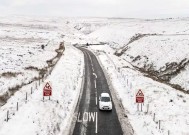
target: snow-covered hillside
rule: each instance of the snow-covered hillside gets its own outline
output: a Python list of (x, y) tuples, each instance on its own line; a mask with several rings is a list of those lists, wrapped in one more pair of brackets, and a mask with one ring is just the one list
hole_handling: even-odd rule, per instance
[(168, 35), (163, 35), (161, 36), (155, 36), (145, 37), (132, 43), (127, 46), (128, 47), (126, 51), (121, 57), (126, 60), (130, 62), (134, 65), (145, 70), (145, 71), (150, 73), (165, 81), (171, 82), (173, 84), (179, 84), (185, 90), (189, 90), (188, 88), (189, 83), (188, 82), (189, 78), (188, 73), (189, 75), (189, 71), (187, 68), (189, 64), (189, 35), (174, 35), (176, 36)]
[[(189, 98), (186, 91), (189, 90), (189, 31), (189, 18), (165, 19), (153, 20), (131, 19), (97, 18), (37, 18), (13, 16), (11, 17), (1, 17), (0, 22), (0, 87), (0, 104), (5, 106), (0, 107), (0, 134), (4, 135), (11, 134), (40, 134), (44, 135), (49, 134), (61, 134), (67, 132), (74, 111), (81, 85), (84, 65), (83, 54), (78, 50), (69, 44), (84, 46), (88, 43), (89, 45), (88, 49), (94, 51), (100, 61), (109, 80), (118, 98), (122, 104), (136, 134), (144, 133), (144, 135), (158, 134), (163, 135), (171, 134), (180, 135), (189, 135), (188, 127), (189, 123), (189, 112), (188, 108)], [(53, 82), (55, 90), (51, 101), (42, 102), (42, 85), (38, 86), (38, 80), (44, 74), (46, 74), (55, 67), (52, 73), (47, 79)], [(142, 89), (145, 94), (145, 100), (143, 112), (137, 111), (137, 106), (134, 99), (137, 89)], [(10, 110), (10, 119), (9, 123), (5, 122), (7, 110)], [(33, 87), (33, 93), (28, 95), (28, 102), (25, 101), (26, 92), (29, 93)], [(22, 130), (24, 126), (30, 125), (31, 130)], [(19, 102), (19, 111), (16, 111), (16, 102)], [(105, 43), (105, 45), (90, 45), (91, 44), (98, 44)], [(60, 58), (59, 63), (53, 62)], [(159, 121), (161, 122), (161, 128), (158, 127)], [(149, 105), (149, 109), (147, 113), (147, 105)], [(153, 115), (156, 114), (155, 121)], [(65, 44), (61, 43), (65, 40)], [(179, 126), (183, 128), (175, 128)], [(14, 126), (16, 128), (9, 128)]]
[[(188, 84), (189, 85), (188, 79), (189, 69), (188, 71), (189, 59), (188, 53), (189, 48), (189, 44), (188, 40), (189, 36), (189, 18), (165, 19), (153, 20), (131, 19), (116, 19), (108, 18), (104, 19), (100, 18), (92, 18), (88, 19), (84, 19), (72, 20), (70, 26), (81, 26), (77, 31), (83, 36), (81, 41), (78, 37), (77, 43), (83, 43), (83, 39), (85, 39), (85, 43), (106, 43), (112, 48), (113, 48), (116, 55), (130, 62), (140, 70), (152, 75), (160, 81), (168, 84), (173, 86), (174, 88), (185, 91), (189, 90)], [(83, 30), (91, 32), (83, 34)]]
[[(99, 58), (111, 84), (125, 110), (125, 113), (128, 117), (134, 129), (136, 134), (142, 134), (147, 135), (156, 134), (165, 135), (169, 134), (182, 135), (188, 135), (189, 115), (188, 104), (189, 98), (185, 91), (189, 89), (189, 50), (189, 24), (189, 18), (177, 19), (147, 20), (133, 19), (104, 19), (84, 19), (74, 20), (74, 22), (70, 22), (74, 27), (74, 24), (81, 27), (77, 30), (82, 36), (82, 40), (77, 38), (77, 43), (83, 45), (84, 41), (90, 44), (103, 42), (107, 44), (98, 46), (94, 45), (89, 46), (88, 49), (92, 50)], [(137, 105), (135, 102), (135, 94), (138, 89), (142, 89), (145, 95), (145, 101), (142, 112), (137, 111)], [(82, 30), (87, 30), (91, 32), (84, 35)], [(78, 25), (81, 23), (88, 23), (91, 25)], [(98, 24), (95, 31), (93, 28)], [(147, 111), (148, 105), (150, 110)], [(174, 128), (176, 127), (183, 127), (181, 128)]]
[[(49, 135), (47, 134), (58, 135), (66, 134), (69, 132), (72, 119), (73, 119), (75, 108), (80, 92), (82, 81), (84, 62), (83, 54), (75, 48), (70, 46), (70, 44), (66, 44), (65, 49), (64, 56), (60, 59), (52, 72), (44, 81), (39, 84), (35, 82), (25, 86), (15, 93), (15, 95), (11, 97), (5, 105), (0, 108), (0, 135), (13, 135), (11, 134), (19, 135), (26, 135), (24, 134), (31, 135), (37, 134), (44, 135)], [(46, 82), (51, 82), (52, 91), (52, 95), (49, 101), (49, 97), (45, 97), (43, 102), (43, 88)], [(7, 111), (9, 111), (9, 119), (7, 123)], [(18, 112), (16, 106), (18, 101)], [(25, 98), (28, 93), (27, 100)], [(72, 53), (76, 54), (73, 57)], [(31, 94), (31, 87), (33, 91)]]
[(0, 23), (0, 59), (1, 57), (0, 66), (0, 98), (1, 104), (4, 104), (11, 95), (20, 88), (25, 85), (41, 77), (48, 69), (48, 68), (53, 66), (55, 59), (59, 57), (58, 54), (63, 48), (63, 43), (61, 47), (62, 38), (58, 28), (57, 24), (51, 21), (50, 19), (41, 21), (25, 17), (16, 17), (7, 17), (1, 18)]
[[(188, 125), (189, 127), (189, 111), (188, 107), (189, 99), (189, 95), (178, 91), (166, 85), (153, 80), (153, 79), (146, 77), (141, 73), (134, 68), (131, 64), (123, 59), (118, 57), (114, 55), (114, 50), (106, 45), (104, 46), (93, 46), (89, 47), (98, 57), (99, 61), (100, 61), (103, 68), (111, 85), (112, 90), (114, 90), (119, 100), (123, 106), (125, 110), (125, 115), (127, 115), (136, 135), (168, 135), (166, 134), (175, 135), (189, 135)], [(139, 111), (137, 108), (136, 98), (136, 94), (139, 89), (143, 90), (144, 96), (144, 104), (139, 105)], [(183, 128), (174, 128), (179, 126)], [(141, 105), (142, 105), (142, 112), (141, 109)]]
[[(40, 135), (55, 134), (53, 135), (68, 133), (70, 129), (71, 122), (74, 117), (74, 113), (81, 87), (83, 78), (84, 61), (83, 54), (78, 50), (63, 40), (64, 35), (73, 35), (75, 29), (67, 26), (67, 20), (60, 18), (38, 18), (18, 16), (13, 16), (9, 17), (0, 17), (0, 62), (0, 106), (0, 134), (3, 135), (22, 135), (29, 134), (27, 135), (40, 134)], [(47, 96), (43, 102), (43, 88), (45, 83), (50, 81), (53, 89), (51, 99), (49, 99)]]

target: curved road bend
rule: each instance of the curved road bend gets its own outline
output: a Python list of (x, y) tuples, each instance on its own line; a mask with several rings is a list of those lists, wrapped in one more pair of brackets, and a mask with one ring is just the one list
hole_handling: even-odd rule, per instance
[(102, 135), (121, 135), (123, 134), (119, 120), (114, 106), (114, 103), (112, 111), (100, 111), (98, 108), (98, 99), (99, 95), (103, 92), (107, 92), (111, 95), (108, 85), (108, 84), (102, 69), (95, 55), (88, 50), (83, 48), (78, 48), (84, 53), (85, 67), (85, 75), (83, 91), (80, 101), (78, 104), (79, 110), (78, 108), (77, 120), (73, 131), (73, 135), (97, 135), (95, 134)]

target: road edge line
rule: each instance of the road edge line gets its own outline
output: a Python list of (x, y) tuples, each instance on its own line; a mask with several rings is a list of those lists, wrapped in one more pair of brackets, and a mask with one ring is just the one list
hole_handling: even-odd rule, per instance
[(96, 111), (96, 128), (95, 132), (97, 135), (98, 131), (98, 124), (97, 126), (98, 122), (98, 116)]
[[(94, 50), (90, 50), (96, 57), (104, 73), (106, 79), (109, 86), (110, 91), (114, 102), (114, 106), (115, 106), (118, 117), (118, 119), (121, 125), (122, 129), (124, 135), (135, 135), (135, 133), (131, 124), (128, 119), (124, 108), (123, 105), (118, 98), (114, 88), (112, 84), (112, 82), (111, 82), (106, 70), (100, 60), (97, 54), (96, 56), (94, 52), (92, 51)], [(126, 125), (125, 127), (126, 124), (128, 128), (128, 125), (131, 129), (132, 130), (128, 133), (127, 129), (125, 129)]]
[[(74, 112), (72, 115), (74, 115), (72, 117), (70, 126), (68, 132), (64, 134), (71, 135), (72, 135), (74, 131), (76, 123), (77, 119), (73, 119), (75, 118), (75, 114), (78, 112), (79, 108), (79, 104), (81, 100), (82, 95), (84, 86), (85, 74), (85, 59), (84, 52), (83, 52), (79, 49), (75, 47), (75, 48), (83, 54), (84, 66), (83, 70), (83, 74), (82, 79), (80, 92), (78, 92), (78, 96), (77, 94), (78, 99), (76, 103), (74, 109), (75, 107)], [(72, 128), (73, 126), (74, 128)]]

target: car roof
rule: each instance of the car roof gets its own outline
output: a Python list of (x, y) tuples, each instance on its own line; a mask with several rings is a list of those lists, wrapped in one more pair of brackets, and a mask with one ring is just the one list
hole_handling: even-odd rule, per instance
[(111, 96), (107, 93), (101, 93), (101, 97), (109, 97)]

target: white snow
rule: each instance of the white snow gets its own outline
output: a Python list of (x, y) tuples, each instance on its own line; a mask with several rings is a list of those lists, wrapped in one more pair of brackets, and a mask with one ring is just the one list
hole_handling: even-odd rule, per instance
[[(164, 35), (166, 36), (159, 36), (145, 37), (135, 42), (130, 44), (128, 49), (127, 54), (128, 55), (136, 57), (139, 56), (143, 57), (146, 56), (148, 57), (148, 62), (147, 60), (146, 64), (154, 63), (154, 67), (157, 71), (158, 70), (166, 65), (166, 63), (177, 62), (179, 62), (186, 58), (189, 59), (189, 39), (188, 41), (189, 35), (175, 36), (168, 36)], [(145, 61), (142, 61), (141, 59), (140, 63), (136, 63), (136, 65), (140, 67), (141, 65), (144, 65)], [(129, 58), (126, 57), (128, 56), (122, 56), (131, 62), (133, 60)]]
[[(23, 87), (22, 89), (15, 93), (15, 95), (8, 100), (7, 104), (0, 108), (0, 135), (32, 135), (36, 134), (45, 135), (51, 134), (52, 135), (64, 134), (69, 130), (72, 119), (74, 116), (74, 112), (75, 108), (81, 88), (84, 64), (84, 60), (82, 52), (71, 46), (67, 43), (64, 54), (58, 63), (49, 77), (45, 81), (45, 82), (36, 89), (35, 88), (36, 83), (31, 83), (33, 84)], [(44, 83), (49, 81), (52, 83), (52, 95), (50, 101), (49, 98), (45, 96), (45, 100), (43, 103), (43, 92), (42, 94)], [(6, 118), (6, 113), (8, 109), (10, 113), (10, 118), (8, 122), (4, 121)], [(16, 111), (16, 103), (19, 102), (19, 111)], [(25, 99), (25, 95), (26, 91), (28, 94), (28, 99), (26, 103)], [(33, 87), (33, 94), (30, 94), (31, 87)]]
[[(55, 48), (56, 49), (58, 49), (59, 45), (62, 40), (58, 31), (53, 31), (48, 28), (52, 26), (50, 26), (42, 22), (38, 28), (38, 24), (32, 24), (36, 21), (30, 22), (33, 21), (29, 19), (29, 20), (22, 18), (18, 18), (13, 21), (10, 21), (10, 18), (1, 18), (0, 23), (0, 40), (1, 44), (0, 49), (0, 59), (1, 57), (0, 66), (0, 87), (1, 87), (0, 91), (0, 95), (3, 95), (8, 89), (13, 87), (22, 83), (26, 83), (30, 81), (35, 77), (39, 76), (38, 72), (34, 70), (27, 70), (24, 68), (30, 67), (34, 67), (40, 69), (41, 69), (48, 66), (47, 65), (46, 61), (56, 56)], [(8, 73), (6, 72), (18, 73), (18, 76), (14, 77), (10, 77), (2, 76), (3, 73)], [(41, 48), (41, 44), (45, 46), (44, 50)]]
[[(136, 66), (141, 67), (145, 64), (153, 64), (155, 70), (163, 70), (167, 63), (177, 62), (178, 63), (185, 59), (189, 59), (189, 43), (188, 39), (189, 35), (189, 19), (185, 18), (152, 20), (128, 19), (102, 19), (94, 18), (92, 19), (79, 19), (69, 23), (71, 23), (80, 26), (82, 30), (78, 31), (82, 36), (82, 40), (77, 39), (77, 43), (95, 43), (104, 42), (108, 44), (104, 46), (90, 46), (89, 49), (95, 51), (109, 76), (110, 79), (119, 98), (125, 109), (125, 113), (127, 114), (136, 134), (143, 135), (156, 135), (160, 134), (167, 135), (168, 133), (178, 135), (188, 135), (189, 133), (188, 126), (189, 128), (189, 110), (188, 108), (189, 96), (164, 84), (159, 83), (149, 78), (142, 76), (144, 75), (135, 70), (129, 62)], [(189, 85), (188, 79), (189, 68), (187, 67), (170, 80), (171, 83), (178, 84), (186, 90), (187, 90)], [(134, 35), (139, 33), (144, 34), (156, 34), (158, 35), (144, 37), (129, 44), (127, 52), (120, 57), (113, 55), (117, 50), (121, 51), (121, 48), (127, 44)], [(135, 95), (137, 90), (142, 89), (145, 95), (145, 101), (142, 112), (137, 111), (137, 106), (135, 102)], [(136, 58), (134, 57), (141, 56), (141, 60), (134, 63), (130, 57)], [(91, 33), (83, 35), (81, 31), (88, 29)], [(79, 25), (81, 22), (86, 22), (91, 24), (92, 26)], [(102, 25), (93, 30), (97, 23)], [(155, 112), (155, 123), (152, 119)], [(149, 110), (146, 114), (148, 103), (149, 105)], [(160, 119), (160, 130), (158, 123)], [(148, 57), (147, 61), (144, 56)], [(77, 34), (76, 37), (81, 35)]]
[[(4, 94), (9, 88), (14, 86), (23, 82), (28, 82), (33, 78), (39, 75), (37, 71), (33, 70), (25, 70), (25, 67), (31, 66), (41, 68), (47, 66), (46, 61), (52, 58), (56, 55), (55, 49), (59, 48), (59, 43), (64, 40), (73, 44), (83, 45), (87, 43), (97, 43), (104, 42), (108, 44), (101, 46), (92, 46), (88, 48), (95, 51), (98, 57), (107, 73), (117, 95), (125, 110), (136, 134), (141, 135), (167, 135), (169, 130), (170, 135), (189, 135), (189, 110), (188, 108), (189, 96), (166, 85), (143, 76), (143, 74), (135, 70), (131, 63), (136, 66), (141, 67), (145, 64), (153, 64), (155, 70), (164, 70), (166, 63), (176, 62), (178, 63), (185, 59), (189, 59), (189, 24), (189, 18), (164, 19), (154, 20), (130, 19), (98, 18), (36, 18), (13, 16), (11, 17), (1, 17), (0, 22), (0, 39), (1, 43), (0, 50), (0, 88), (0, 95)], [(68, 131), (80, 90), (84, 65), (83, 54), (70, 45), (66, 45), (66, 49), (62, 57), (49, 77), (46, 81), (51, 81), (53, 86), (53, 95), (50, 101), (46, 98), (44, 103), (42, 100), (42, 90), (43, 84), (36, 88), (36, 82), (23, 87), (12, 96), (5, 105), (0, 108), (0, 135), (13, 135), (38, 134), (42, 135), (55, 134), (62, 134)], [(189, 90), (189, 66), (186, 66), (181, 72), (172, 78), (170, 82), (181, 85), (185, 90)], [(145, 34), (159, 34), (152, 36), (147, 36), (135, 41), (127, 46), (130, 48), (120, 57), (115, 56), (114, 53), (119, 50), (129, 42), (132, 37), (138, 33)], [(137, 111), (137, 106), (135, 102), (135, 95), (138, 89), (143, 90), (145, 97), (145, 101), (142, 112)], [(17, 73), (16, 77), (7, 77), (1, 75), (7, 72)], [(5, 122), (7, 110), (10, 110), (10, 121)], [(141, 56), (141, 59), (135, 62), (131, 61), (137, 56)], [(16, 102), (19, 102), (19, 112), (16, 111)], [(28, 94), (28, 100), (26, 104), (25, 97), (26, 91)], [(34, 93), (29, 94), (32, 86)], [(47, 45), (43, 51), (41, 45)], [(160, 130), (158, 126), (159, 119), (161, 125)], [(147, 114), (147, 107), (149, 103), (149, 109)], [(156, 116), (153, 122), (154, 112)]]
[[(189, 107), (188, 109), (189, 96), (170, 87), (164, 84), (162, 84), (151, 79), (143, 76), (140, 72), (136, 71), (129, 63), (124, 60), (113, 55), (114, 51), (107, 46), (93, 46), (95, 47), (90, 47), (97, 55), (107, 73), (116, 93), (118, 98), (125, 108), (125, 112), (128, 116), (129, 120), (134, 128), (135, 134), (142, 135), (152, 135), (152, 134), (156, 135), (160, 134), (161, 135), (167, 135), (169, 131), (170, 135), (189, 135), (189, 128), (188, 130), (189, 123)], [(141, 111), (141, 105), (138, 111), (135, 97), (136, 99), (136, 94), (139, 89), (143, 90), (145, 101), (143, 106), (143, 111)], [(154, 114), (155, 112), (155, 121), (153, 121)], [(147, 107), (149, 104), (149, 109), (147, 113)], [(160, 119), (160, 130), (158, 123)], [(177, 127), (183, 127), (181, 128), (175, 128)]]
[[(119, 52), (121, 51), (123, 46), (127, 45), (132, 37), (139, 33), (142, 34), (158, 34), (152, 36), (149, 35), (142, 38), (133, 42), (128, 45), (128, 50), (121, 57), (132, 63), (134, 65), (138, 67), (144, 67), (145, 65), (150, 66), (148, 65), (153, 65), (153, 69), (159, 72), (165, 70), (166, 65), (174, 62), (179, 63), (184, 59), (189, 60), (189, 40), (188, 42), (189, 34), (189, 28), (188, 24), (189, 22), (189, 18), (164, 19), (154, 20), (130, 19), (108, 19), (92, 18), (90, 19), (84, 19), (72, 20), (70, 27), (71, 26), (80, 25), (82, 29), (87, 29), (92, 32), (86, 35), (82, 34), (82, 30), (78, 30), (79, 34), (75, 35), (75, 37), (79, 36), (82, 37), (82, 41), (77, 38), (77, 43), (95, 43), (104, 42), (108, 44), (112, 48), (114, 52), (118, 51)], [(188, 77), (189, 71), (187, 67), (185, 69), (171, 78), (170, 83), (179, 85), (185, 90), (189, 90), (189, 86)], [(142, 58), (134, 62), (133, 61), (138, 55)], [(86, 26), (81, 24), (84, 23), (91, 24)], [(93, 29), (96, 27), (96, 30)]]

